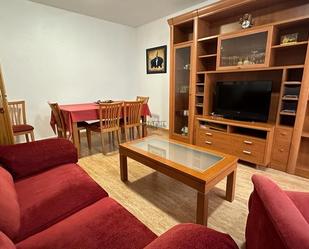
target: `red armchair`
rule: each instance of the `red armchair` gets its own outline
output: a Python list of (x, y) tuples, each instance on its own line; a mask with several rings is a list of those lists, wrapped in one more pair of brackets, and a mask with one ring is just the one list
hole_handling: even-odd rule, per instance
[(283, 191), (272, 181), (266, 177), (259, 175), (254, 175), (252, 179), (254, 186), (254, 190), (249, 199), (249, 212), (246, 229), (246, 249), (309, 249), (309, 193), (291, 192)]

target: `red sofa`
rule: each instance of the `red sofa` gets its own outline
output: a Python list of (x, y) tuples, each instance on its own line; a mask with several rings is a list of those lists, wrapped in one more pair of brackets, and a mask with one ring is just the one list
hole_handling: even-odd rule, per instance
[(249, 212), (246, 229), (246, 249), (309, 249), (309, 193), (291, 192), (281, 190), (272, 180), (260, 175), (254, 175), (252, 179), (254, 186), (254, 190), (249, 199)]
[(124, 208), (114, 200), (76, 164), (78, 160), (76, 150), (70, 141), (62, 139), (50, 139), (30, 143), (7, 146), (0, 146), (0, 206), (0, 249), (111, 249), (133, 249), (146, 248), (150, 249), (197, 248), (221, 249), (238, 248), (229, 235), (223, 234), (199, 225), (191, 224), (185, 224), (176, 226), (158, 238), (157, 236)]

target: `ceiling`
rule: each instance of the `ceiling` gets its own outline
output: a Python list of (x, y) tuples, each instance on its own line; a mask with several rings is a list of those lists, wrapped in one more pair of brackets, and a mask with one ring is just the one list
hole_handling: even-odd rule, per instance
[(135, 27), (145, 24), (152, 21), (185, 9), (194, 5), (206, 1), (204, 0), (29, 0), (31, 1), (47, 5), (90, 16), (117, 23)]

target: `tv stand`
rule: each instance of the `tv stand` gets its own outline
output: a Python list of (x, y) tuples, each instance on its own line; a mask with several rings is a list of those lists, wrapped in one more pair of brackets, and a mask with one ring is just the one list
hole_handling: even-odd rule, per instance
[(266, 123), (254, 122), (239, 121), (227, 119), (221, 117), (209, 116), (196, 116), (196, 132), (195, 143), (200, 146), (205, 147), (237, 156), (242, 160), (253, 163), (260, 166), (269, 166), (271, 155), (271, 150), (274, 134), (274, 125)]

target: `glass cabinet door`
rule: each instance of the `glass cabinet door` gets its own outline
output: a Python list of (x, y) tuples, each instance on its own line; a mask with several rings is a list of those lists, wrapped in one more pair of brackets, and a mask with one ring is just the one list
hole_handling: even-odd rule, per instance
[(174, 133), (184, 136), (188, 136), (189, 116), (189, 101), (190, 81), (191, 77), (190, 70), (191, 64), (190, 66), (191, 60), (191, 46), (186, 47), (178, 48), (175, 49), (175, 71), (174, 73), (175, 77), (174, 88), (175, 86), (174, 107)]
[(267, 48), (269, 30), (265, 28), (265, 30), (240, 36), (228, 37), (221, 37), (219, 46), (220, 44), (219, 68), (236, 67), (234, 68), (245, 67), (256, 67), (267, 66), (268, 46)]

